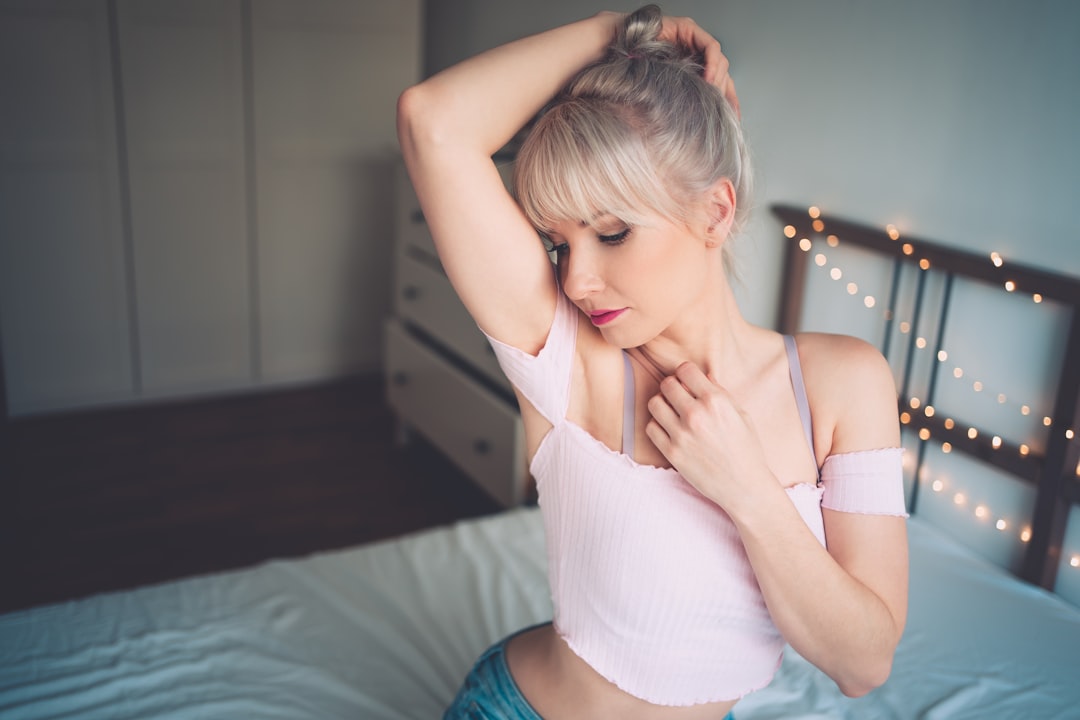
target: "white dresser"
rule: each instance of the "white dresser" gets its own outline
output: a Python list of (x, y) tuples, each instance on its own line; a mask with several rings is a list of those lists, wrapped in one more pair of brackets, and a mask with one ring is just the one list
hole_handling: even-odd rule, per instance
[(421, 433), (501, 504), (508, 507), (520, 504), (530, 496), (532, 484), (527, 473), (523, 427), (511, 387), (499, 367), (491, 347), (461, 303), (443, 271), (431, 237), (404, 167), (399, 166), (396, 176), (396, 200), (393, 316), (386, 321), (385, 364), (388, 400), (401, 425), (402, 437), (413, 431)]

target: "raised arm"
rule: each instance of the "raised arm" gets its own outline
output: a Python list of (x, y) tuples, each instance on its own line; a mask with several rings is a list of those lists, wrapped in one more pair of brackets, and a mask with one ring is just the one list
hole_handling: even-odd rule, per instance
[(556, 286), (551, 265), (540, 240), (505, 189), (491, 157), (582, 67), (600, 58), (613, 37), (620, 14), (601, 13), (591, 18), (510, 43), (462, 62), (403, 92), (398, 104), (398, 135), (406, 164), (446, 272), (461, 299), (479, 325), (494, 338), (533, 353), (543, 345), (554, 313)]

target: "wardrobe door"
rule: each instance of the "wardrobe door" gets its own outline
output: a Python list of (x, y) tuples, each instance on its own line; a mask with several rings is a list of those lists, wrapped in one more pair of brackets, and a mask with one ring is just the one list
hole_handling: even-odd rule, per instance
[(133, 254), (137, 303), (137, 327), (143, 395), (155, 396), (247, 386), (252, 382), (252, 313), (249, 253), (248, 201), (246, 196), (243, 38), (241, 0), (122, 0), (116, 5), (122, 63)]
[(117, 131), (108, 11), (105, 0), (14, 1), (0, 1), (0, 315), (9, 411), (12, 416), (128, 399), (135, 396), (130, 335), (132, 323), (117, 153)]
[(345, 3), (327, 1), (263, 0), (253, 4), (254, 91), (261, 342), (264, 378), (271, 381), (316, 378), (380, 369), (382, 322), (390, 310), (394, 194), (393, 171), (398, 153), (395, 126), (396, 99), (402, 90), (419, 79), (420, 0), (390, 2), (367, 0)]

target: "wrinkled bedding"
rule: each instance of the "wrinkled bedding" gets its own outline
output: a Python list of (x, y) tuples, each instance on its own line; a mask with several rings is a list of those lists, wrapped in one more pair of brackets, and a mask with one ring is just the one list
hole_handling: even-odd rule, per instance
[[(542, 525), (536, 509), (520, 509), (391, 541), (95, 597), (0, 616), (0, 718), (80, 718), (356, 718), (394, 720), (439, 718), (477, 655), (493, 641), (523, 626), (550, 619)], [(741, 701), (735, 710), (739, 720), (778, 718), (1080, 718), (1080, 609), (984, 562), (915, 517), (910, 523), (912, 577), (909, 622), (888, 684), (861, 699), (844, 698), (827, 678), (789, 648), (780, 672), (770, 687)]]

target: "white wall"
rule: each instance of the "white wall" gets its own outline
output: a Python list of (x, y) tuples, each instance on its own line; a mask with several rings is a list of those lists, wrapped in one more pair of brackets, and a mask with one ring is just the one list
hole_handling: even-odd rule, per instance
[[(779, 274), (779, 238), (765, 208), (776, 201), (819, 206), (826, 212), (879, 225), (894, 224), (903, 232), (979, 252), (997, 251), (1007, 259), (1080, 275), (1080, 241), (1075, 214), (1080, 194), (1080, 148), (1076, 118), (1080, 116), (1080, 4), (1067, 0), (1013, 2), (978, 0), (922, 0), (854, 2), (850, 0), (672, 0), (661, 4), (666, 13), (690, 15), (719, 38), (732, 64), (758, 178), (757, 219), (740, 249), (745, 286), (740, 293), (745, 313), (755, 322), (773, 324)], [(435, 71), (481, 49), (603, 9), (629, 9), (589, 0), (440, 0), (428, 3), (426, 69)]]
[(381, 368), (381, 326), (389, 310), (393, 190), (389, 179), (396, 164), (395, 100), (420, 74), (420, 0), (389, 3), (376, 0), (0, 0), (0, 326), (10, 416), (93, 406), (264, 388), (268, 385), (314, 381)]

